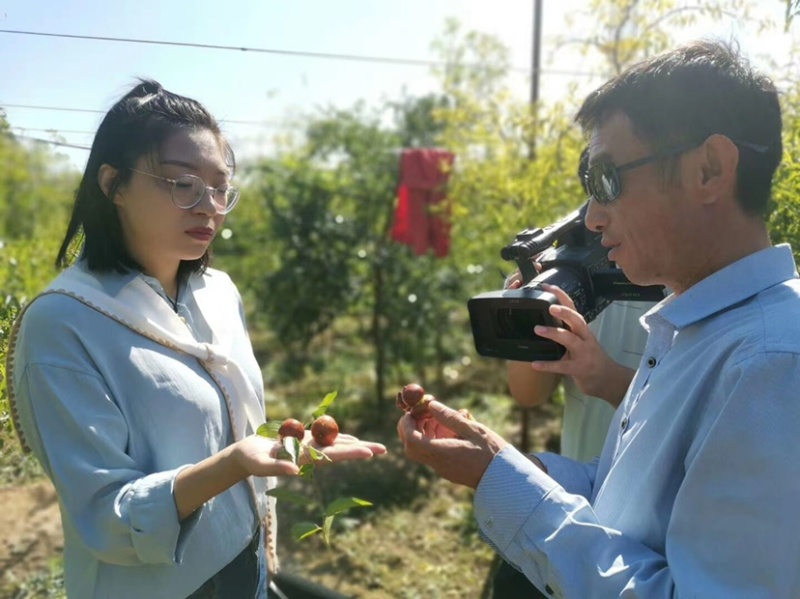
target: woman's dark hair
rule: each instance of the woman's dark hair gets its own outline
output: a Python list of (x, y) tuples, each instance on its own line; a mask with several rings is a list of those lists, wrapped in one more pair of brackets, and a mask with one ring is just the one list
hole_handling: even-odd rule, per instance
[[(131, 269), (141, 270), (126, 248), (116, 207), (112, 200), (120, 187), (128, 182), (138, 159), (158, 152), (166, 140), (181, 130), (208, 130), (216, 136), (225, 154), (226, 161), (232, 171), (235, 166), (235, 158), (232, 150), (222, 135), (218, 123), (205, 107), (195, 100), (166, 91), (157, 81), (143, 80), (114, 105), (105, 116), (96, 133), (84, 173), (77, 190), (71, 218), (56, 260), (57, 267), (67, 267), (70, 262), (70, 248), (74, 239), (83, 231), (83, 245), (81, 259), (86, 260), (89, 270), (126, 272)], [(178, 277), (183, 278), (194, 272), (203, 272), (211, 261), (208, 250), (200, 259), (180, 262)], [(106, 196), (98, 183), (98, 172), (104, 163), (116, 168), (116, 176)]]
[[(702, 40), (638, 63), (588, 95), (575, 118), (585, 132), (602, 126), (606, 120), (618, 112), (627, 116), (633, 125), (634, 133), (657, 151), (692, 142), (701, 143), (712, 134), (721, 134), (737, 142), (740, 154), (737, 172), (737, 200), (744, 211), (751, 215), (765, 215), (770, 197), (772, 178), (782, 156), (782, 120), (777, 90), (769, 78), (753, 69), (733, 45), (718, 41)], [(752, 144), (767, 147), (763, 152), (752, 151)]]

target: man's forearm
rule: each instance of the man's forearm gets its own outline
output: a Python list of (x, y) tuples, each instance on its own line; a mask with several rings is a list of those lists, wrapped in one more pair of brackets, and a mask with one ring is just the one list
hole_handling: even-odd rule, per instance
[(635, 370), (623, 366), (615, 362), (613, 366), (610, 367), (603, 380), (603, 385), (595, 389), (584, 391), (589, 394), (604, 400), (615, 408), (621, 403), (635, 374)]
[(561, 375), (557, 374), (532, 370), (530, 362), (507, 361), (507, 376), (510, 393), (518, 405), (525, 407), (540, 405), (546, 402), (553, 392), (560, 381)]

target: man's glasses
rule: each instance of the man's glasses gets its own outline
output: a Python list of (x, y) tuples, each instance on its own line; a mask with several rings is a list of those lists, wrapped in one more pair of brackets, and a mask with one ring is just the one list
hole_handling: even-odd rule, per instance
[(206, 185), (202, 179), (194, 175), (186, 174), (173, 179), (162, 177), (143, 171), (131, 168), (130, 170), (169, 183), (171, 196), (174, 205), (181, 209), (188, 210), (193, 208), (200, 203), (205, 195), (206, 191), (210, 191), (213, 203), (218, 213), (225, 214), (230, 213), (237, 203), (240, 196), (239, 189), (225, 185), (215, 188)]
[[(705, 142), (695, 142), (664, 150), (642, 158), (617, 166), (610, 162), (603, 162), (589, 166), (584, 175), (585, 189), (598, 204), (606, 205), (614, 201), (621, 195), (622, 191), (620, 174), (647, 164), (669, 157), (679, 155), (700, 145)], [(736, 145), (750, 149), (758, 153), (765, 153), (769, 146), (755, 144), (747, 142), (732, 140)]]

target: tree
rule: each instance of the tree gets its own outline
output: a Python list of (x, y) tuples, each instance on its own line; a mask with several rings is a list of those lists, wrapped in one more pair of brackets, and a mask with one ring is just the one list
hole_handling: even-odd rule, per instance
[[(578, 130), (571, 126), (565, 106), (557, 104), (547, 111), (540, 111), (536, 121), (527, 103), (514, 98), (506, 83), (508, 72), (508, 51), (496, 38), (477, 32), (462, 32), (457, 22), (449, 21), (442, 37), (434, 45), (446, 67), (439, 72), (447, 104), (435, 111), (435, 116), (442, 124), (441, 145), (454, 152), (457, 158), (449, 193), (453, 206), (453, 249), (459, 263), (469, 266), (472, 275), (469, 282), (472, 292), (499, 288), (502, 281), (497, 272), (512, 270), (515, 266), (500, 261), (499, 252), (522, 229), (535, 226), (544, 226), (578, 206), (584, 199), (575, 172), (583, 143)], [(536, 138), (536, 159), (530, 160), (528, 152), (528, 139)]]
[[(609, 77), (619, 74), (632, 63), (664, 51), (673, 45), (675, 32), (690, 27), (702, 20), (720, 21), (725, 18), (735, 21), (750, 20), (752, 13), (752, 2), (748, 0), (717, 0), (698, 2), (687, 0), (590, 0), (583, 9), (568, 17), (566, 30), (571, 30), (576, 22), (592, 22), (591, 33), (584, 37), (560, 36), (556, 44), (557, 49), (574, 46), (591, 61), (597, 60), (600, 68)], [(768, 21), (757, 24), (759, 28), (769, 27)]]
[(54, 261), (62, 228), (65, 224), (71, 194), (77, 176), (64, 170), (59, 159), (46, 148), (25, 146), (10, 134), (4, 115), (0, 114), (0, 189), (0, 447), (11, 432), (5, 376), (6, 350), (13, 321), (19, 310), (55, 276)]
[(217, 245), (219, 257), (252, 254), (229, 268), (239, 271), (238, 280), (248, 280), (248, 294), (275, 336), (274, 342), (288, 352), (279, 373), (284, 379), (299, 377), (308, 367), (319, 373), (333, 354), (320, 351), (319, 341), (326, 335), (334, 337), (329, 342), (339, 348), (337, 325), (366, 342), (371, 351), (361, 358), (373, 361), (377, 419), (392, 407), (386, 392), (389, 371), (401, 372), (405, 364), (414, 363), (415, 376), (424, 376), (430, 363), (438, 374), (448, 354), (446, 344), (451, 298), (457, 297), (461, 278), (451, 262), (427, 256), (413, 256), (408, 248), (393, 243), (389, 235), (395, 206), (399, 155), (403, 147), (435, 145), (436, 128), (431, 112), (443, 99), (432, 96), (418, 99), (408, 97), (371, 112), (360, 104), (349, 110), (327, 110), (308, 122), (305, 140), (297, 147), (285, 150), (280, 157), (259, 162), (249, 173), (251, 199), (247, 208), (233, 213), (229, 222), (237, 242)]
[[(477, 32), (463, 32), (456, 21), (449, 21), (434, 47), (445, 66), (438, 71), (446, 102), (433, 113), (444, 128), (439, 142), (459, 156), (451, 181), (454, 221), (454, 251), (464, 263), (473, 264), (485, 274), (474, 278), (474, 283), (485, 290), (498, 286), (497, 269), (510, 270), (515, 266), (502, 263), (497, 257), (499, 251), (520, 229), (546, 225), (578, 206), (584, 198), (575, 174), (580, 151), (586, 143), (571, 119), (581, 101), (572, 94), (554, 101), (541, 100), (534, 112), (525, 100), (514, 97), (508, 85), (509, 66), (508, 51), (497, 38)], [(748, 19), (753, 5), (747, 0), (718, 0), (703, 3), (681, 2), (674, 0), (592, 0), (569, 20), (565, 30), (575, 30), (571, 25), (580, 20), (593, 23), (588, 37), (558, 37), (556, 48), (577, 47), (589, 64), (599, 64), (599, 71), (613, 76), (632, 63), (670, 47), (674, 32), (704, 19)], [(529, 140), (535, 139), (536, 155), (532, 161), (528, 155)], [(768, 27), (768, 23), (759, 22), (758, 28)]]
[(785, 24), (787, 29), (791, 24), (793, 20), (800, 12), (800, 0), (785, 0)]
[(0, 171), (0, 239), (23, 239), (48, 234), (65, 225), (72, 191), (77, 182), (76, 175), (67, 170), (61, 158), (53, 153), (47, 146), (40, 144), (29, 146), (23, 144), (10, 133), (4, 120), (0, 119), (0, 163), (3, 167)]

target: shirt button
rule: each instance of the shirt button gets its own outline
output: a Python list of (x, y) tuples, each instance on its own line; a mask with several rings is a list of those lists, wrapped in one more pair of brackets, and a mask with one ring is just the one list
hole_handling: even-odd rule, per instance
[(656, 358), (652, 357), (649, 357), (647, 361), (647, 364), (649, 368), (653, 368), (656, 366), (657, 362)]
[(623, 430), (624, 432), (627, 428), (629, 421), (628, 417), (623, 417), (620, 424), (622, 432)]

